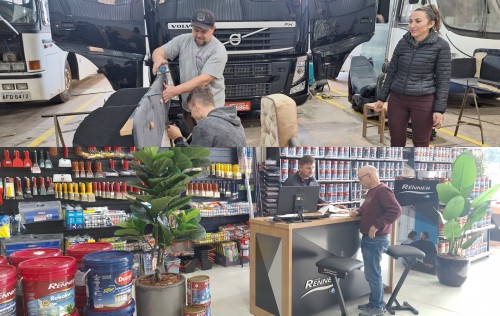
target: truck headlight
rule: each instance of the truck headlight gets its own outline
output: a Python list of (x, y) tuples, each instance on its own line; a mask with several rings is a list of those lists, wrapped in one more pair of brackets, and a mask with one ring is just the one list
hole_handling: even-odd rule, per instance
[(28, 88), (28, 84), (26, 83), (17, 83), (16, 86), (17, 89), (20, 90), (27, 90)]
[(306, 68), (307, 56), (301, 56), (303, 57), (298, 57), (297, 60), (295, 68), (295, 70), (293, 78), (292, 85), (296, 84), (297, 82), (305, 76), (306, 72)]
[(2, 84), (2, 89), (5, 90), (15, 90), (15, 84)]
[(305, 90), (306, 86), (306, 82), (304, 81), (299, 84), (295, 86), (290, 89), (290, 94), (294, 94), (302, 91)]
[(11, 63), (12, 67), (12, 70), (15, 71), (25, 71), (26, 69), (24, 62), (13, 62)]

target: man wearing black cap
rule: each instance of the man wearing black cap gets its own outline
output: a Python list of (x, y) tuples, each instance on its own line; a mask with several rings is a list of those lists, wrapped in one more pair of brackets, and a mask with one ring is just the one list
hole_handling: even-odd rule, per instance
[(156, 74), (159, 66), (167, 64), (169, 59), (179, 58), (180, 78), (180, 84), (175, 86), (165, 86), (162, 97), (164, 101), (168, 100), (176, 96), (182, 95), (182, 106), (184, 114), (188, 116), (189, 112), (187, 105), (187, 100), (189, 93), (194, 89), (205, 85), (209, 85), (212, 91), (215, 103), (215, 107), (220, 107), (224, 106), (225, 98), (225, 89), (223, 73), (227, 59), (227, 53), (225, 48), (221, 42), (213, 36), (215, 29), (215, 16), (209, 9), (198, 9), (193, 14), (191, 22), (192, 34), (184, 34), (177, 36), (167, 43), (160, 47), (154, 50), (152, 55), (153, 65), (153, 73)]

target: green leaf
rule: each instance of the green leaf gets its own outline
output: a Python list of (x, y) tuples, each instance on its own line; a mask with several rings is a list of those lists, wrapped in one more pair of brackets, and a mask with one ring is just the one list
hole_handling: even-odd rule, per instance
[(466, 199), (464, 202), (464, 207), (462, 213), (461, 212), (460, 217), (464, 217), (468, 215), (471, 209), (471, 204), (469, 199)]
[(479, 233), (472, 235), (469, 240), (468, 240), (464, 243), (463, 243), (461, 247), (462, 249), (466, 249), (470, 247), (470, 246), (474, 244), (474, 243), (478, 238), (482, 237), (482, 233)]
[(460, 193), (452, 184), (448, 182), (449, 183), (439, 183), (436, 185), (436, 189), (438, 193), (438, 197), (441, 202), (446, 204), (447, 203), (453, 198), (456, 196), (460, 195)]
[(164, 197), (151, 200), (151, 204), (152, 206), (150, 211), (152, 216), (155, 217), (159, 215), (164, 211), (167, 210), (169, 203), (175, 199), (176, 199), (176, 197), (170, 196), (166, 196)]
[(498, 184), (494, 186), (489, 188), (482, 193), (473, 200), (471, 204), (473, 208), (477, 208), (480, 204), (481, 205), (487, 201), (491, 200), (494, 195), (500, 190), (500, 184)]
[(177, 199), (171, 203), (169, 205), (169, 211), (176, 211), (183, 207), (183, 206), (188, 205), (191, 201), (191, 197), (187, 196), (186, 197), (182, 197)]
[(145, 166), (151, 166), (154, 160), (154, 155), (155, 157), (158, 150), (158, 147), (144, 147), (139, 151), (134, 152), (134, 158), (138, 160)]
[(444, 236), (451, 242), (456, 238), (461, 236), (463, 232), (462, 227), (455, 221), (448, 221), (448, 222), (444, 224)]
[(445, 220), (449, 221), (458, 219), (462, 213), (464, 209), (465, 201), (463, 197), (459, 195), (460, 196), (456, 196), (450, 200), (447, 204), (443, 213), (443, 216)]
[(114, 234), (117, 236), (125, 236), (129, 235), (136, 236), (141, 236), (141, 234), (138, 230), (130, 228), (128, 229), (122, 229), (116, 230)]
[(481, 205), (476, 209), (474, 209), (472, 213), (469, 217), (468, 221), (464, 227), (465, 230), (469, 230), (475, 222), (479, 221), (480, 220), (485, 217), (486, 214), (490, 204), (489, 200)]
[(162, 174), (166, 172), (169, 167), (173, 165), (173, 163), (172, 159), (168, 158), (161, 158), (163, 159), (158, 159), (154, 161), (152, 168), (153, 173), (158, 174)]
[(459, 191), (464, 198), (468, 198), (471, 194), (474, 187), (475, 182), (476, 178), (476, 164), (473, 156), (471, 152), (464, 152), (458, 156), (455, 161), (452, 168), (452, 178), (451, 182), (454, 187)]

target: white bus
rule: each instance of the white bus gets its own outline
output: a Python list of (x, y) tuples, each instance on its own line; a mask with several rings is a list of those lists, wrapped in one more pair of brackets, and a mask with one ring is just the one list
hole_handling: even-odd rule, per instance
[(0, 50), (1, 54), (0, 65), (0, 102), (51, 101), (57, 103), (64, 103), (71, 97), (72, 79), (80, 80), (96, 72), (97, 68), (89, 61), (81, 56), (63, 50), (53, 41), (50, 22), (49, 7), (47, 0), (0, 0)]
[(397, 43), (408, 30), (408, 22), (411, 12), (417, 8), (427, 4), (433, 4), (437, 6), (443, 16), (440, 32), (442, 36), (450, 45), (452, 58), (472, 57), (475, 49), (479, 48), (500, 49), (500, 0), (378, 0), (378, 18), (375, 27), (375, 36), (369, 41), (361, 45), (361, 55), (372, 58), (375, 70), (380, 75), (384, 61), (390, 59)]

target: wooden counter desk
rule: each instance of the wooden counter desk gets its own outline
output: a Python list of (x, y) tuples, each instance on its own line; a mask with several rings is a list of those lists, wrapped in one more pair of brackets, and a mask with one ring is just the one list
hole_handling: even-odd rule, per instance
[[(360, 248), (359, 218), (345, 217), (335, 217), (288, 224), (281, 222), (274, 222), (270, 217), (250, 219), (251, 242), (250, 253), (250, 312), (255, 315), (274, 315), (295, 316), (312, 315), (327, 310), (338, 311), (336, 296), (330, 292), (332, 287), (331, 278), (325, 275), (319, 274), (315, 264), (318, 260), (332, 255), (362, 259)], [(360, 297), (369, 293), (369, 288), (362, 271), (356, 270), (349, 274), (346, 279), (339, 280), (345, 300)]]

